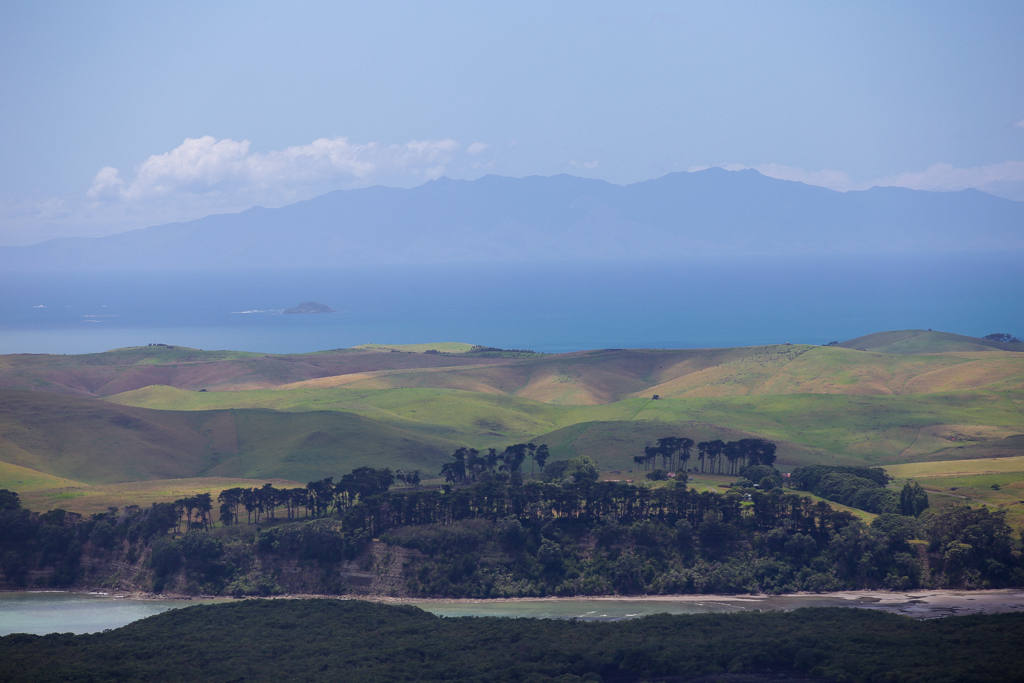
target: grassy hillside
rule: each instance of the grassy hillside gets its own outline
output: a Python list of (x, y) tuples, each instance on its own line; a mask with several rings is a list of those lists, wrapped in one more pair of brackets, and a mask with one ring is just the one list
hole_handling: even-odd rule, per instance
[[(627, 470), (645, 445), (667, 434), (703, 439), (761, 436), (779, 443), (779, 464), (786, 468), (814, 463), (875, 465), (1024, 455), (1024, 356), (994, 342), (963, 350), (964, 336), (908, 331), (873, 335), (849, 343), (866, 343), (883, 352), (801, 345), (689, 350), (603, 350), (523, 357), (479, 357), (468, 344), (429, 344), (412, 347), (378, 345), (294, 356), (274, 356), (154, 346), (79, 356), (0, 356), (0, 386), (41, 387), (47, 391), (0, 390), (0, 462), (10, 465), (0, 476), (20, 483), (21, 490), (87, 485), (197, 477), (277, 478), (301, 481), (336, 475), (364, 465), (418, 470), (431, 477), (456, 447), (497, 448), (529, 440), (548, 443), (556, 458), (590, 455), (605, 469)], [(928, 353), (899, 352), (912, 346)]]
[(875, 333), (841, 343), (840, 347), (865, 350), (891, 354), (924, 354), (958, 352), (982, 352), (994, 350), (1017, 352), (1024, 352), (1024, 343), (1003, 343), (967, 336), (929, 330), (903, 330)]
[(305, 486), (305, 481), (299, 482), (280, 479), (252, 479), (213, 477), (205, 477), (95, 485), (73, 483), (66, 485), (27, 490), (17, 489), (24, 508), (41, 511), (59, 508), (85, 515), (107, 511), (110, 506), (122, 508), (128, 505), (148, 506), (155, 502), (167, 502), (204, 493), (210, 493), (214, 501), (223, 489), (238, 487), (260, 487), (265, 483), (271, 483), (278, 488), (287, 488)]
[[(755, 436), (753, 432), (695, 421), (666, 422), (642, 419), (630, 421), (588, 421), (561, 428), (537, 437), (535, 441), (548, 444), (554, 459), (565, 459), (585, 455), (594, 459), (602, 470), (619, 470), (624, 472), (636, 468), (631, 457), (642, 453), (644, 446), (668, 435), (686, 436), (696, 441), (716, 439), (733, 440)], [(814, 463), (833, 463), (836, 459), (835, 455), (813, 447), (784, 441), (778, 443), (778, 456), (781, 467), (786, 470), (802, 465)], [(689, 467), (699, 467), (695, 453)]]
[(340, 474), (358, 466), (388, 466), (433, 471), (459, 443), (424, 431), (411, 431), (341, 411), (317, 411), (294, 413), (263, 410), (222, 410), (176, 411), (139, 409), (96, 400), (36, 392), (0, 391), (0, 461), (46, 475), (91, 484), (208, 476), (289, 478), (303, 481)]
[[(472, 352), (470, 345), (453, 343), (400, 346), (366, 345), (352, 349), (286, 356), (203, 351), (166, 347), (142, 347), (81, 356), (47, 356), (21, 355), (0, 357), (0, 386), (88, 396), (108, 396), (156, 384), (191, 390), (230, 391), (271, 388), (319, 388), (344, 385), (356, 389), (430, 388), (506, 394), (557, 405), (593, 405), (655, 394), (667, 397), (773, 395), (800, 393), (827, 393), (857, 395), (932, 393), (978, 389), (1024, 390), (1024, 354), (999, 349), (1016, 346), (993, 342), (949, 343), (947, 338), (972, 339), (943, 333), (891, 333), (872, 334), (880, 351), (901, 347), (901, 353), (855, 351), (847, 348), (780, 345), (726, 349), (667, 350), (599, 350), (556, 355)], [(412, 352), (440, 346), (443, 353)], [(864, 338), (846, 344), (869, 343)]]
[(990, 352), (899, 356), (829, 347), (775, 346), (720, 350), (673, 351), (625, 350), (576, 353), (518, 361), (501, 365), (376, 371), (313, 379), (279, 387), (285, 389), (345, 386), (354, 389), (435, 388), (506, 394), (557, 405), (598, 405), (633, 397), (703, 397), (821, 393), (855, 395), (915, 394), (979, 389), (1002, 390), (1024, 390), (1024, 354)]
[(1024, 473), (1024, 456), (968, 460), (935, 461), (886, 466), (886, 472), (895, 477), (909, 479), (941, 478), (1001, 474), (1010, 473)]
[(238, 449), (234, 421), (230, 411), (184, 412), (143, 410), (100, 401), (40, 392), (0, 391), (0, 460), (58, 477), (90, 483), (99, 483), (194, 476), (215, 466)]
[(446, 367), (390, 368), (349, 372), (268, 387), (289, 390), (341, 387), (356, 390), (378, 390), (403, 388), (446, 389), (514, 396), (555, 405), (604, 405), (627, 398), (660, 396), (669, 398), (798, 394), (807, 393), (857, 395), (899, 395), (975, 390), (1015, 391), (1024, 389), (1024, 353), (965, 353), (906, 356), (863, 352), (839, 348), (779, 345), (736, 349), (667, 351), (619, 350), (584, 352), (506, 361), (499, 364)]
[(458, 342), (436, 342), (432, 343), (395, 345), (383, 344), (364, 344), (353, 347), (356, 350), (379, 351), (387, 352), (394, 351), (412, 353), (422, 353), (431, 350), (447, 353), (463, 354), (472, 350), (475, 345)]
[(367, 349), (338, 350), (308, 354), (274, 355), (220, 351), (209, 351), (163, 346), (146, 346), (75, 356), (36, 354), (19, 354), (0, 356), (0, 388), (14, 388), (94, 397), (105, 396), (157, 384), (169, 385), (192, 390), (239, 390), (277, 386), (309, 379), (367, 372), (408, 368), (500, 364), (508, 360), (475, 355), (428, 354)]
[(1018, 529), (1024, 528), (1024, 463), (1024, 455), (1014, 457), (988, 458), (973, 460), (951, 460), (886, 466), (886, 471), (896, 479), (895, 485), (899, 486), (903, 480), (914, 480), (921, 484), (929, 493), (931, 505), (937, 507), (954, 504), (986, 505), (993, 510), (1004, 510), (1008, 524)]
[(53, 476), (24, 467), (0, 461), (0, 489), (5, 489), (23, 492), (72, 486), (82, 486), (85, 484), (68, 479)]
[[(609, 404), (586, 406), (557, 406), (511, 396), (442, 389), (405, 389), (359, 390), (343, 387), (271, 391), (194, 393), (157, 386), (110, 398), (126, 404), (172, 410), (203, 410), (231, 408), (266, 408), (284, 411), (327, 410), (350, 411), (399, 428), (456, 440), (479, 447), (500, 445), (532, 438), (547, 439), (548, 433), (588, 422), (614, 422), (619, 438), (630, 444), (630, 452), (639, 452), (648, 436), (641, 437), (628, 423), (641, 421), (665, 426), (662, 431), (679, 431), (699, 423), (724, 434), (739, 432), (756, 434), (793, 444), (793, 464), (805, 464), (818, 456), (845, 464), (926, 460), (934, 453), (962, 445), (967, 437), (976, 445), (1024, 432), (1024, 393), (971, 392), (901, 396), (853, 396), (822, 394), (666, 399), (628, 399)], [(602, 438), (605, 444), (615, 443), (607, 433)], [(596, 450), (598, 455), (612, 447), (605, 445)]]

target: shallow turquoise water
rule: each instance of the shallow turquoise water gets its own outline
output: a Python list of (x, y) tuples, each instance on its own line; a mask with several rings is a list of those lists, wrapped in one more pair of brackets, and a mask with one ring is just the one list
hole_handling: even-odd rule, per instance
[[(663, 613), (673, 614), (726, 613), (745, 611), (790, 610), (806, 607), (840, 607), (881, 609), (919, 618), (930, 618), (962, 614), (1024, 611), (1024, 592), (1017, 590), (906, 594), (883, 593), (763, 596), (750, 596), (639, 600), (635, 599), (554, 599), (495, 601), (456, 600), (427, 602), (411, 600), (406, 603), (443, 617), (484, 616), (527, 618), (547, 618), (610, 621)], [(91, 633), (120, 627), (135, 621), (173, 609), (227, 600), (143, 600), (84, 594), (23, 592), (19, 593), (0, 593), (0, 636), (12, 633)]]
[(212, 601), (188, 600), (142, 600), (83, 594), (53, 593), (0, 593), (0, 636), (12, 633), (91, 633), (120, 627), (132, 622), (170, 610)]

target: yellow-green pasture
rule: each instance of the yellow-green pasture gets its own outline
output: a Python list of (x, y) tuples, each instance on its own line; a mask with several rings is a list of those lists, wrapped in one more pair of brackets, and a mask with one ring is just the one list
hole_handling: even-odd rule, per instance
[(202, 493), (210, 493), (215, 500), (222, 490), (237, 487), (260, 487), (269, 482), (278, 488), (305, 487), (303, 483), (280, 479), (252, 479), (207, 477), (202, 478), (159, 480), (90, 486), (85, 484), (78, 484), (48, 488), (20, 489), (10, 486), (5, 487), (17, 491), (25, 508), (39, 512), (60, 508), (85, 515), (107, 511), (110, 506), (122, 508), (128, 505), (148, 506), (155, 502), (168, 502)]
[(32, 491), (66, 487), (83, 486), (80, 482), (47, 474), (28, 468), (0, 461), (0, 488), (18, 492), (19, 494)]
[(456, 342), (437, 342), (433, 343), (407, 344), (381, 344), (369, 343), (351, 347), (355, 349), (387, 352), (394, 351), (416, 353), (422, 353), (429, 350), (433, 350), (446, 353), (466, 353), (473, 349), (474, 345), (466, 343)]
[[(555, 405), (503, 394), (437, 388), (355, 389), (344, 387), (200, 393), (155, 386), (108, 397), (110, 402), (152, 409), (178, 411), (261, 408), (287, 412), (346, 411), (412, 432), (417, 432), (477, 447), (496, 447), (531, 439), (542, 439), (550, 433), (570, 428), (571, 434), (552, 434), (552, 441), (570, 447), (579, 440), (573, 426), (585, 423), (616, 422), (620, 425), (641, 421), (663, 424), (667, 436), (686, 429), (685, 423), (710, 425), (798, 445), (807, 453), (789, 464), (794, 466), (818, 462), (826, 464), (878, 465), (929, 460), (933, 453), (954, 451), (967, 442), (963, 456), (987, 443), (1003, 443), (998, 454), (1022, 454), (1012, 435), (1024, 433), (1024, 392), (966, 392), (878, 396), (823, 394), (678, 398), (666, 399), (633, 398), (600, 405)], [(609, 463), (601, 467), (619, 469)]]
[(904, 479), (945, 478), (956, 477), (968, 477), (978, 475), (992, 475), (1010, 473), (1024, 473), (1024, 456), (1015, 456), (1002, 458), (988, 458), (965, 460), (955, 460), (886, 465), (885, 470), (893, 477)]

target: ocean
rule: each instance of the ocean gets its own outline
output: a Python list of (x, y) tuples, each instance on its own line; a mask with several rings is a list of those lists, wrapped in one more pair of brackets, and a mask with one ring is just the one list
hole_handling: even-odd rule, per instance
[[(605, 348), (697, 348), (743, 346), (785, 342), (821, 344), (885, 330), (919, 328), (979, 336), (999, 331), (1024, 336), (1024, 252), (984, 252), (851, 255), (721, 256), (676, 260), (465, 263), (302, 269), (139, 269), (0, 273), (0, 353), (84, 353), (152, 343), (273, 353), (296, 353), (341, 348), (364, 343), (410, 343), (454, 341), (549, 352)], [(281, 315), (278, 311), (305, 301), (318, 301), (339, 311), (333, 314)]]

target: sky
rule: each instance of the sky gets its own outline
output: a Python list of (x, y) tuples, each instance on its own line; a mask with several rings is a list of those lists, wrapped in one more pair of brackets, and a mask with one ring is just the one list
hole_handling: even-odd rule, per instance
[(510, 176), (573, 174), (624, 184), (711, 166), (758, 169), (765, 174), (846, 191), (887, 184), (940, 192), (974, 188), (1024, 202), (1024, 2), (498, 2), (247, 2), (0, 2), (0, 245), (30, 244), (61, 236), (96, 236), (256, 206), (279, 206), (329, 191), (380, 184), (410, 187), (440, 176), (473, 179), (489, 173)]

